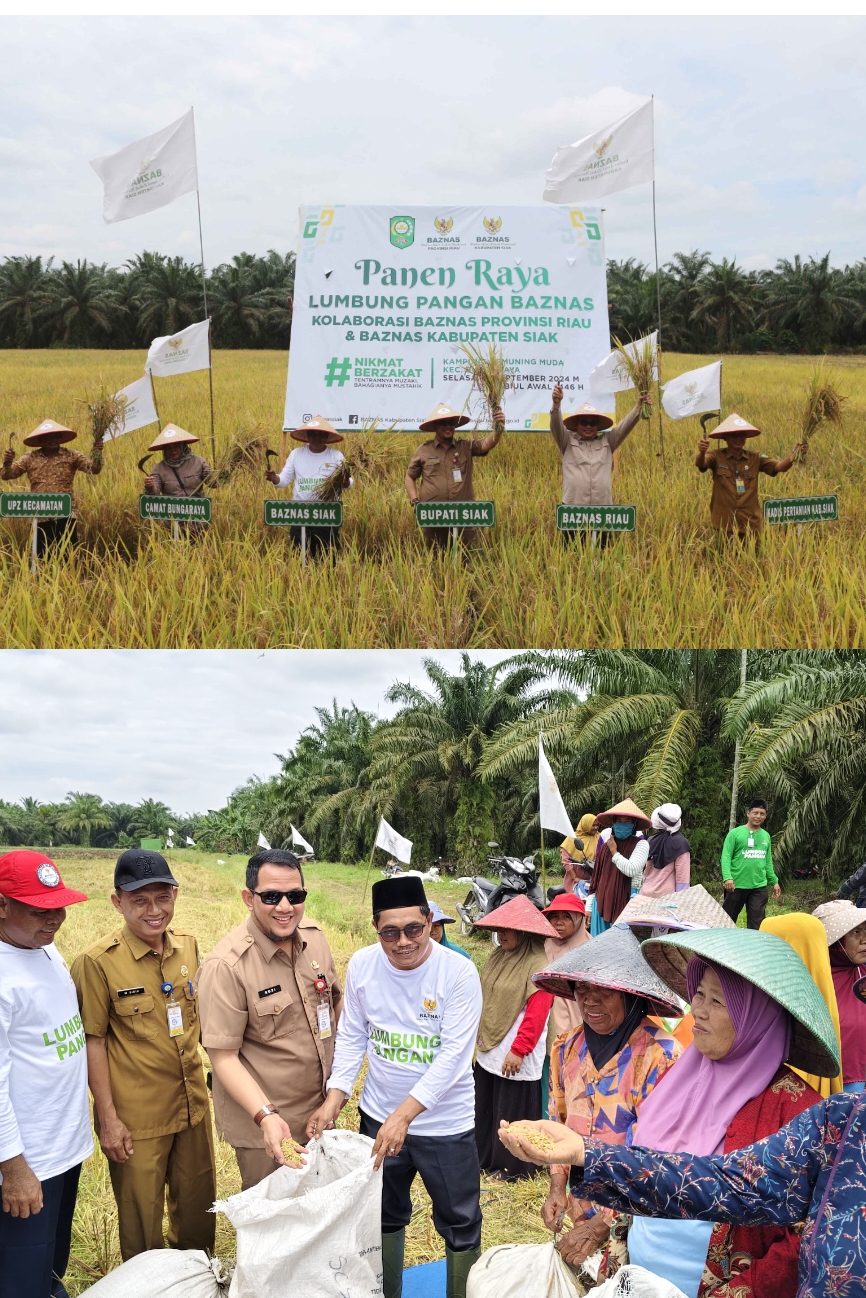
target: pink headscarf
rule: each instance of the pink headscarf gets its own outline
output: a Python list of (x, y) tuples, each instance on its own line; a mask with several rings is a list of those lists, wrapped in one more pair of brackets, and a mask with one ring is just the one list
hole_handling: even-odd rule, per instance
[(713, 969), (721, 983), (728, 1012), (735, 1030), (734, 1044), (727, 1056), (717, 1062), (704, 1057), (692, 1043), (642, 1104), (632, 1144), (665, 1152), (681, 1152), (701, 1156), (722, 1153), (727, 1127), (746, 1103), (764, 1091), (787, 1056), (791, 1033), (790, 1015), (778, 1002), (744, 978), (724, 968), (692, 956), (687, 967), (688, 996), (691, 1001), (707, 968)]

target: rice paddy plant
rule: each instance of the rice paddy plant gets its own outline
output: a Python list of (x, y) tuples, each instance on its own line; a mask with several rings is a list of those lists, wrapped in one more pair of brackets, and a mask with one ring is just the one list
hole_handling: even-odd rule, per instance
[[(548, 434), (510, 432), (475, 468), (476, 496), (496, 501), (497, 526), (466, 553), (431, 554), (425, 548), (403, 488), (403, 472), (423, 434), (351, 432), (341, 447), (357, 470), (355, 487), (344, 492), (344, 525), (338, 554), (304, 567), (285, 530), (263, 526), (263, 499), (283, 495), (264, 481), (265, 448), (279, 448), (286, 357), (274, 352), (215, 352), (216, 456), (210, 446), (205, 373), (155, 381), (161, 414), (202, 436), (197, 449), (229, 477), (213, 490), (213, 523), (200, 541), (172, 540), (170, 527), (140, 520), (138, 501), (143, 479), (136, 466), (157, 430), (145, 428), (106, 443), (102, 476), (76, 479), (82, 547), (73, 561), (48, 560), (30, 577), (27, 522), (0, 521), (0, 593), (3, 647), (492, 647), (621, 645), (866, 647), (866, 551), (861, 522), (866, 504), (866, 360), (837, 357), (847, 396), (845, 428), (833, 438), (816, 438), (807, 461), (784, 476), (760, 481), (770, 496), (839, 495), (839, 523), (767, 527), (759, 553), (750, 546), (716, 549), (709, 523), (710, 480), (693, 465), (699, 420), (665, 421), (666, 466), (660, 464), (657, 438), (641, 422), (619, 451), (613, 499), (638, 506), (636, 533), (613, 538), (607, 550), (562, 540), (554, 525), (561, 484), (561, 458)], [(140, 373), (144, 354), (49, 350), (0, 353), (0, 446), (50, 416), (79, 429), (82, 451), (89, 448), (80, 400), (100, 376), (113, 392)], [(765, 430), (755, 447), (771, 455), (786, 455), (800, 430), (815, 360), (797, 357), (728, 357), (725, 362), (725, 403)], [(706, 362), (706, 357), (665, 356), (665, 378)], [(618, 397), (621, 416), (635, 397), (629, 391)], [(547, 409), (548, 393), (538, 393), (539, 410)]]
[(828, 424), (836, 430), (841, 429), (843, 420), (843, 408), (848, 398), (839, 391), (840, 377), (838, 373), (827, 371), (824, 358), (816, 366), (809, 383), (802, 421), (802, 441), (808, 445), (814, 435), (823, 424)]
[(501, 407), (508, 389), (513, 386), (513, 378), (508, 368), (502, 348), (494, 342), (483, 348), (472, 344), (460, 343), (460, 349), (465, 357), (464, 366), (471, 383), (467, 405), (471, 405), (474, 397), (478, 412), (478, 420), (489, 428), (493, 428), (495, 412)]
[[(638, 395), (644, 398), (649, 398), (658, 373), (659, 355), (658, 346), (649, 336), (641, 340), (632, 341), (625, 345), (618, 339), (614, 339), (614, 350), (618, 352), (620, 358), (616, 368), (623, 379), (627, 378)], [(641, 406), (641, 419), (648, 420), (652, 417), (652, 406), (646, 403)]]

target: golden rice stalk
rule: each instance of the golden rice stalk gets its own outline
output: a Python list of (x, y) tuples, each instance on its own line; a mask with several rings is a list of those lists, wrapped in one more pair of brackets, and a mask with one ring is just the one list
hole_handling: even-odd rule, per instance
[(843, 419), (843, 407), (848, 398), (839, 391), (838, 384), (841, 376), (835, 372), (827, 372), (823, 358), (816, 366), (811, 377), (802, 418), (802, 441), (808, 444), (814, 434), (822, 424), (827, 424), (840, 429)]
[[(639, 397), (650, 397), (658, 364), (658, 347), (649, 336), (642, 340), (642, 346), (632, 341), (627, 348), (618, 339), (614, 339), (614, 346), (620, 357), (616, 367), (621, 377), (628, 379), (637, 392)], [(641, 404), (641, 418), (648, 420), (652, 417), (652, 404)]]
[(364, 425), (360, 431), (343, 444), (344, 463), (332, 472), (322, 483), (318, 490), (318, 498), (325, 502), (339, 499), (343, 490), (348, 487), (350, 478), (354, 479), (355, 487), (365, 483), (382, 482), (392, 473), (397, 445), (388, 435), (394, 428), (377, 433), (375, 421)]
[(513, 376), (508, 370), (502, 349), (493, 342), (485, 349), (463, 342), (459, 347), (465, 356), (464, 367), (471, 381), (471, 386), (467, 406), (474, 396), (482, 404), (481, 417), (492, 429), (496, 410), (502, 405), (506, 391), (514, 386)]
[(123, 431), (123, 417), (128, 401), (126, 397), (112, 394), (101, 379), (98, 390), (94, 397), (86, 397), (79, 402), (86, 407), (93, 435), (94, 444), (103, 442), (106, 436), (114, 437)]
[(215, 471), (217, 481), (222, 485), (229, 481), (239, 469), (259, 469), (265, 453), (266, 443), (261, 426), (257, 426), (253, 436), (242, 439), (235, 436), (221, 457)]

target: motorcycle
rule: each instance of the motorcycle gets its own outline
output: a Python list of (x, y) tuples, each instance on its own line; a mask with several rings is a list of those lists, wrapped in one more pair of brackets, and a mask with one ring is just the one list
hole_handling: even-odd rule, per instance
[[(553, 886), (548, 889), (546, 903), (539, 881), (539, 875), (533, 854), (522, 859), (503, 855), (493, 855), (488, 858), (488, 868), (500, 878), (498, 884), (482, 876), (474, 876), (469, 879), (471, 890), (463, 902), (455, 906), (460, 919), (460, 931), (463, 936), (469, 934), (477, 921), (517, 896), (524, 895), (541, 911), (557, 893), (564, 891), (561, 886)], [(498, 848), (500, 844), (488, 841), (488, 848)]]

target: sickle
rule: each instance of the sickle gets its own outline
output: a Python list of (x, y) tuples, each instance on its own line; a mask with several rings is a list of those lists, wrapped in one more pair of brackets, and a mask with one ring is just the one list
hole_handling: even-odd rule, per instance
[(700, 416), (700, 421), (703, 432), (706, 436), (706, 422), (709, 420), (714, 418), (720, 421), (721, 412), (711, 411), (713, 412), (708, 412)]
[(138, 469), (146, 475), (147, 471), (144, 467), (146, 463), (152, 456), (154, 452), (150, 452), (141, 458), (138, 462)]
[(17, 435), (14, 431), (9, 434), (8, 447), (10, 449), (12, 449), (13, 444), (17, 439)]
[(269, 458), (272, 456), (278, 459), (278, 453), (272, 449), (268, 448), (265, 452), (266, 458), (266, 464), (269, 464)]

